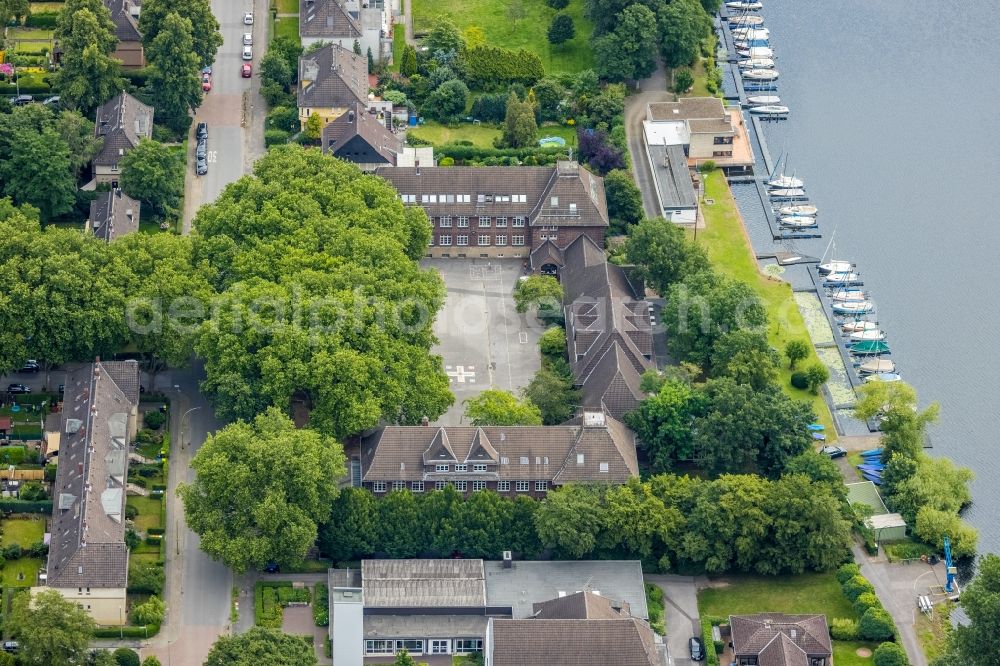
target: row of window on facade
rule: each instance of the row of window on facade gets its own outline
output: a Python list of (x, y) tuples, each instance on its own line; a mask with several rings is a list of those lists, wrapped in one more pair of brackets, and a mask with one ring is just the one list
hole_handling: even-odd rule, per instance
[[(466, 492), (471, 487), (472, 492), (486, 491), (487, 481), (477, 480), (469, 482), (461, 480), (434, 482), (434, 489), (443, 491), (450, 483), (458, 492)], [(404, 490), (408, 488), (413, 492), (425, 492), (425, 483), (421, 481), (413, 481), (408, 483), (404, 481), (395, 481), (391, 483), (391, 490)], [(383, 493), (388, 492), (390, 485), (388, 481), (374, 481), (371, 489), (375, 493)], [(529, 492), (531, 488), (531, 481), (516, 481), (514, 487), (515, 492)], [(498, 481), (496, 491), (501, 492), (511, 492), (511, 481)], [(536, 492), (548, 492), (548, 481), (534, 481), (534, 488)]]
[[(468, 228), (470, 224), (470, 216), (441, 216), (437, 218), (439, 228), (451, 228), (454, 222), (458, 228)], [(476, 221), (479, 228), (490, 228), (495, 223), (496, 228), (504, 228), (508, 226), (508, 217), (502, 216), (493, 218), (486, 216), (476, 217)], [(516, 227), (524, 227), (526, 223), (526, 218), (521, 215), (510, 218), (511, 226)]]
[(404, 649), (410, 654), (468, 654), (483, 651), (483, 640), (478, 638), (472, 639), (430, 639), (425, 641), (421, 639), (383, 640), (365, 640), (365, 654), (389, 654), (393, 655)]
[[(504, 234), (497, 235), (491, 239), (489, 235), (482, 234), (477, 236), (477, 246), (507, 246), (508, 242), (508, 236)], [(448, 234), (438, 235), (437, 244), (441, 246), (452, 246), (452, 235)], [(469, 235), (461, 234), (455, 236), (455, 245), (460, 246), (469, 246)], [(512, 246), (525, 246), (525, 236), (523, 235), (514, 235), (510, 237)], [(432, 235), (430, 239), (430, 245), (435, 245), (435, 239)], [(553, 240), (557, 240), (557, 236), (552, 236)], [(542, 240), (547, 239), (543, 235)]]
[[(426, 204), (472, 203), (472, 197), (468, 194), (420, 194), (419, 203)], [(495, 203), (527, 203), (525, 194), (504, 195), (498, 194), (477, 194), (475, 200), (476, 204)], [(414, 204), (418, 203), (418, 194), (401, 194), (399, 198), (405, 203)], [(550, 207), (555, 208), (559, 206), (559, 196), (551, 196), (550, 201)], [(569, 209), (571, 213), (576, 212), (577, 203), (569, 203)]]
[[(461, 464), (457, 463), (453, 465), (446, 463), (435, 463), (435, 472), (439, 473), (458, 472), (468, 472), (468, 464)], [(473, 463), (473, 472), (481, 473), (488, 471), (490, 463)], [(549, 465), (549, 456), (535, 456), (535, 465)], [(585, 464), (585, 453), (576, 453), (576, 465), (581, 465)], [(519, 465), (530, 465), (530, 456), (519, 456)], [(509, 465), (510, 461), (509, 456), (500, 456), (500, 465)], [(600, 464), (600, 471), (605, 473), (609, 471), (609, 465), (606, 461)]]

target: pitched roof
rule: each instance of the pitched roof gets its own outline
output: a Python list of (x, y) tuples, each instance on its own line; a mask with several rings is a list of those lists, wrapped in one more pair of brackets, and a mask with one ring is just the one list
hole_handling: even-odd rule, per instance
[(362, 34), (361, 27), (356, 18), (351, 15), (341, 0), (300, 0), (300, 19), (299, 29), (300, 37), (319, 37), (328, 39), (341, 38), (360, 38)]
[[(550, 479), (556, 484), (574, 481), (621, 483), (638, 474), (634, 436), (625, 426), (611, 418), (606, 418), (598, 425), (585, 426), (579, 422), (570, 425), (550, 426), (492, 426), (479, 428), (466, 426), (429, 427), (423, 426), (387, 426), (361, 443), (362, 482), (387, 480), (426, 481), (461, 479), (506, 480), (537, 480)], [(425, 467), (437, 463), (491, 462), (500, 462), (488, 472), (473, 473), (437, 472)], [(583, 455), (583, 462), (579, 462), (578, 453)], [(608, 471), (600, 471), (603, 463)]]
[(138, 27), (138, 20), (137, 15), (133, 15), (133, 8), (138, 9), (140, 3), (129, 0), (104, 0), (104, 4), (108, 8), (116, 28), (115, 35), (119, 41), (141, 41), (142, 35)]
[(137, 231), (139, 227), (140, 202), (123, 194), (121, 188), (106, 192), (99, 193), (97, 198), (91, 202), (89, 219), (90, 229), (96, 236), (108, 242), (123, 235)]
[(95, 121), (95, 137), (104, 139), (102, 148), (92, 162), (96, 165), (107, 166), (116, 165), (127, 151), (136, 146), (140, 139), (152, 137), (154, 108), (144, 104), (126, 92), (122, 92), (97, 109)]
[(367, 59), (336, 44), (330, 44), (307, 56), (299, 57), (299, 85), (297, 91), (298, 108), (354, 108), (357, 103), (366, 103), (368, 92), (368, 82)]
[(605, 666), (610, 663), (619, 666), (656, 666), (661, 663), (652, 633), (648, 625), (636, 618), (616, 619), (565, 619), (537, 620), (493, 619), (491, 623), (493, 640), (492, 659), (493, 666), (522, 666), (530, 663), (551, 666)]
[(391, 165), (396, 163), (396, 157), (402, 150), (402, 141), (361, 104), (356, 104), (353, 109), (330, 122), (323, 128), (321, 144), (324, 152), (332, 152), (334, 156), (353, 161), (368, 161), (352, 159), (351, 155), (360, 150), (367, 154), (374, 153), (386, 163)]
[(758, 656), (758, 666), (808, 666), (812, 657), (831, 656), (832, 649), (825, 615), (789, 615), (777, 613), (764, 613), (750, 616), (729, 616), (735, 656)]
[[(420, 167), (380, 167), (375, 173), (391, 182), (400, 194), (413, 194), (430, 216), (444, 215), (493, 216), (527, 216), (531, 225), (608, 226), (608, 220), (603, 180), (575, 162), (563, 161), (554, 166), (542, 167), (437, 167), (424, 165)], [(423, 194), (434, 195), (434, 202), (420, 201)], [(459, 194), (470, 196), (466, 203), (457, 200)]]
[(138, 403), (138, 365), (136, 361), (98, 361), (68, 374), (65, 385), (61, 422), (61, 439), (56, 481), (53, 491), (54, 503), (48, 564), (48, 586), (59, 588), (85, 587), (102, 588), (119, 588), (127, 586), (128, 554), (124, 541), (125, 529), (124, 509), (128, 461), (128, 421), (130, 412)]
[(362, 589), (365, 608), (403, 608), (486, 607), (485, 579), (482, 559), (405, 559), (401, 560), (362, 560)]
[[(565, 265), (559, 273), (564, 289), (564, 304), (570, 364), (578, 385), (588, 392), (587, 382), (596, 381), (596, 387), (589, 389), (589, 396), (604, 395), (619, 374), (627, 391), (634, 394), (638, 389), (634, 376), (656, 366), (652, 361), (652, 328), (647, 301), (639, 299), (642, 289), (630, 280), (628, 273), (622, 267), (608, 263), (603, 250), (587, 235), (580, 235), (564, 251)], [(612, 373), (606, 365), (596, 372), (601, 361), (616, 345), (614, 364), (621, 360), (632, 366), (635, 373)], [(619, 388), (616, 393), (623, 399), (628, 399)]]
[(569, 595), (533, 604), (533, 619), (616, 619), (630, 616), (628, 604), (624, 602), (617, 602), (590, 591), (581, 591)]
[(582, 405), (586, 408), (601, 408), (619, 420), (626, 414), (635, 409), (645, 396), (640, 388), (641, 376), (632, 363), (622, 344), (617, 340), (613, 340), (610, 346), (601, 354), (582, 387)]

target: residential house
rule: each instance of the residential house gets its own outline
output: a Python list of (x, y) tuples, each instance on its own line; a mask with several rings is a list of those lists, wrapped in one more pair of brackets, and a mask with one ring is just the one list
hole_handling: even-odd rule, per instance
[(376, 62), (383, 61), (392, 62), (392, 41), (390, 37), (391, 13), (384, 0), (315, 0), (300, 0), (299, 21), (299, 33), (303, 47), (322, 42), (336, 44), (352, 52), (356, 42), (359, 46), (362, 54), (366, 59), (369, 51)]
[(591, 410), (603, 410), (619, 421), (645, 397), (640, 388), (641, 373), (656, 367), (653, 358), (652, 325), (649, 302), (645, 300), (643, 284), (632, 277), (628, 269), (608, 262), (602, 248), (586, 236), (580, 236), (563, 251), (551, 246), (539, 248), (531, 257), (533, 269), (557, 269), (564, 291), (564, 309), (569, 363), (577, 385), (582, 391), (582, 407)]
[(608, 598), (587, 589), (533, 605), (533, 615), (527, 619), (490, 618), (488, 622), (484, 658), (485, 666), (520, 666), (531, 663), (552, 666), (662, 666), (666, 664), (666, 651), (661, 639), (653, 631), (646, 620), (632, 616), (628, 602)]
[[(540, 612), (547, 618), (574, 613), (581, 603), (596, 620), (597, 613), (624, 624), (633, 622), (623, 612), (641, 622), (648, 618), (641, 567), (639, 561), (573, 561), (515, 562), (508, 556), (502, 562), (473, 559), (405, 560), (363, 560), (360, 569), (329, 569), (330, 631), (334, 663), (343, 666), (390, 662), (401, 648), (416, 656), (482, 653), (489, 661), (491, 649), (507, 650), (506, 637), (494, 648), (489, 644), (490, 622), (522, 620)], [(528, 659), (521, 664), (548, 662)]]
[(356, 108), (358, 104), (367, 105), (368, 97), (368, 74), (366, 57), (357, 55), (349, 48), (345, 48), (337, 44), (330, 44), (310, 54), (299, 57), (299, 70), (297, 94), (297, 104), (302, 128), (313, 113), (319, 114), (323, 126)]
[(825, 615), (788, 615), (777, 613), (763, 613), (749, 616), (730, 616), (730, 630), (736, 666), (832, 666), (832, 645)]
[(405, 204), (421, 206), (432, 221), (433, 231), (427, 255), (434, 257), (526, 257), (548, 241), (554, 248), (564, 248), (584, 234), (601, 248), (608, 221), (603, 179), (573, 161), (560, 161), (557, 165), (545, 167), (433, 167), (419, 163), (414, 167), (379, 168), (376, 173), (393, 184)]
[(61, 413), (61, 437), (56, 478), (53, 490), (54, 505), (51, 523), (46, 585), (86, 610), (97, 623), (103, 625), (123, 625), (127, 618), (126, 595), (129, 553), (125, 543), (125, 509), (129, 443), (136, 434), (140, 385), (137, 361), (97, 361), (67, 374)]
[(356, 163), (363, 170), (372, 171), (379, 167), (396, 164), (397, 157), (403, 150), (402, 141), (386, 127), (385, 122), (369, 111), (362, 104), (357, 104), (351, 110), (329, 123), (323, 128), (322, 141), (322, 149), (335, 157)]
[(111, 15), (111, 18), (115, 25), (115, 35), (118, 41), (113, 56), (120, 61), (124, 69), (138, 69), (146, 66), (142, 41), (142, 35), (138, 28), (138, 24), (141, 8), (140, 0), (103, 0)]
[(154, 108), (144, 104), (124, 91), (97, 109), (95, 121), (95, 136), (103, 141), (101, 149), (92, 162), (94, 170), (94, 179), (96, 183), (110, 183), (113, 189), (119, 187), (120, 163), (124, 155), (138, 144), (142, 138), (152, 138)]
[(753, 165), (754, 161), (742, 112), (738, 106), (725, 106), (719, 97), (689, 97), (673, 102), (648, 103), (644, 131), (647, 145), (681, 145), (692, 167), (701, 161), (711, 160), (721, 167), (748, 167)]
[(379, 496), (393, 489), (409, 489), (414, 492), (443, 488), (451, 483), (461, 494), (489, 489), (510, 497), (522, 495), (543, 499), (550, 489), (571, 482), (623, 484), (638, 473), (634, 434), (620, 422), (595, 410), (560, 426), (442, 426), (387, 426), (361, 442), (361, 484)]
[(124, 235), (138, 231), (139, 227), (140, 202), (124, 194), (119, 187), (106, 192), (99, 193), (97, 197), (90, 205), (90, 215), (84, 229), (105, 241), (109, 242)]

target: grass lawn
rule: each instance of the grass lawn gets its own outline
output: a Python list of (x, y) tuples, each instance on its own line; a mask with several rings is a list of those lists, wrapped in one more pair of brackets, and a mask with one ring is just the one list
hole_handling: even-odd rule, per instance
[(833, 641), (833, 661), (836, 666), (869, 666), (874, 663), (872, 657), (860, 657), (855, 652), (860, 648), (865, 648), (873, 652), (878, 644), (876, 643), (837, 641)]
[(299, 40), (299, 17), (285, 17), (274, 19), (272, 34), (272, 39), (281, 36), (286, 36), (297, 41)]
[(40, 2), (31, 2), (29, 5), (30, 12), (33, 14), (42, 13), (58, 13), (62, 8), (64, 3), (60, 2)]
[(402, 60), (402, 54), (406, 44), (405, 35), (405, 29), (401, 24), (397, 24), (393, 29), (393, 62), (391, 68), (393, 72), (399, 72), (399, 68)]
[[(769, 320), (768, 337), (770, 344), (782, 353), (787, 342), (793, 339), (809, 340), (807, 328), (793, 296), (791, 286), (786, 282), (768, 278), (761, 274), (752, 249), (745, 236), (737, 207), (722, 171), (717, 170), (706, 177), (705, 196), (716, 201), (712, 206), (704, 205), (703, 210), (706, 220), (706, 228), (697, 232), (698, 242), (705, 248), (715, 268), (721, 273), (748, 283), (761, 298), (767, 311)], [(810, 403), (820, 422), (824, 424), (829, 442), (837, 439), (830, 412), (823, 397), (791, 386), (787, 364), (783, 364), (777, 380), (787, 394)], [(799, 367), (803, 367), (815, 362), (819, 362), (814, 350), (810, 345), (810, 355)]]
[(160, 523), (160, 510), (161, 500), (146, 497), (136, 496), (129, 496), (127, 499), (127, 505), (136, 507), (140, 514), (133, 520), (137, 531), (144, 532), (150, 528), (163, 527)]
[[(437, 145), (456, 142), (462, 140), (471, 141), (474, 146), (481, 148), (493, 148), (493, 140), (501, 135), (501, 129), (497, 126), (484, 124), (462, 123), (452, 126), (448, 126), (432, 121), (427, 121), (417, 127), (408, 130), (408, 134)], [(549, 125), (538, 128), (537, 137), (559, 136), (565, 139), (570, 146), (576, 146), (576, 129), (571, 127), (556, 125)]]
[(753, 614), (763, 612), (776, 612), (792, 614), (821, 613), (826, 614), (828, 622), (833, 618), (857, 619), (854, 608), (844, 595), (833, 573), (807, 573), (797, 575), (776, 577), (728, 576), (723, 579), (729, 585), (704, 589), (698, 592), (699, 611), (703, 615), (726, 617), (732, 614)]
[(36, 28), (10, 28), (7, 32), (7, 39), (13, 40), (51, 41), (53, 39), (54, 31), (48, 29)]
[(593, 30), (591, 22), (584, 17), (584, 0), (571, 0), (565, 11), (573, 18), (576, 33), (573, 39), (558, 47), (552, 47), (547, 40), (547, 30), (556, 12), (544, 3), (536, 0), (412, 0), (414, 30), (417, 35), (428, 33), (438, 15), (447, 16), (462, 30), (470, 26), (478, 26), (484, 30), (488, 44), (514, 49), (524, 48), (537, 54), (541, 59), (547, 73), (575, 72), (593, 67), (593, 55), (589, 45), (589, 38)]
[(11, 519), (2, 521), (2, 528), (3, 532), (2, 545), (6, 547), (16, 544), (26, 548), (43, 540), (44, 534), (44, 520), (40, 517), (28, 519)]
[(949, 615), (954, 606), (952, 601), (934, 605), (934, 616), (930, 617), (922, 613), (918, 614), (915, 625), (917, 635), (925, 655), (930, 662), (943, 653), (946, 646), (950, 624)]
[(279, 14), (299, 14), (299, 4), (298, 0), (276, 0), (275, 5)]
[(43, 566), (43, 560), (30, 558), (20, 558), (20, 559), (6, 562), (2, 574), (2, 585), (5, 587), (30, 587), (36, 584), (38, 570)]

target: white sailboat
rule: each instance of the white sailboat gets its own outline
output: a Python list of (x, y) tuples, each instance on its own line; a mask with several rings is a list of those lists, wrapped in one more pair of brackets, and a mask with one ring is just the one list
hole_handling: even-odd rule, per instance
[(747, 27), (736, 28), (731, 31), (735, 39), (740, 40), (765, 40), (769, 39), (769, 31), (767, 28)]
[(781, 189), (802, 188), (804, 184), (802, 180), (793, 176), (787, 176), (783, 174), (768, 180), (767, 184), (769, 188)]
[(744, 58), (774, 58), (774, 52), (772, 48), (765, 46), (753, 46), (748, 48), (737, 48), (737, 54)]
[[(861, 301), (866, 300), (867, 296), (866, 292), (856, 289), (843, 289), (835, 292), (830, 295), (831, 301), (838, 302)], [(861, 329), (865, 331), (869, 329)]]
[(779, 74), (776, 70), (770, 69), (751, 69), (742, 71), (742, 77), (747, 80), (756, 81), (773, 81), (779, 78)]
[(749, 113), (759, 115), (782, 116), (788, 115), (790, 111), (789, 107), (781, 105), (763, 105), (749, 108)]
[(865, 320), (852, 320), (842, 324), (841, 327), (842, 332), (847, 333), (851, 333), (870, 330), (878, 330), (878, 324), (879, 323)]
[(756, 0), (736, 0), (725, 3), (728, 9), (740, 11), (759, 11), (763, 7), (762, 3)]
[(741, 70), (746, 69), (774, 69), (775, 65), (775, 61), (770, 58), (754, 58), (745, 60), (739, 61), (738, 66)]
[(783, 206), (778, 209), (778, 214), (783, 215), (815, 216), (819, 213), (817, 207), (813, 205), (793, 205), (791, 206)]
[(781, 101), (779, 96), (773, 95), (764, 95), (762, 96), (750, 96), (746, 99), (751, 106), (778, 105)]
[(850, 339), (852, 342), (863, 341), (881, 341), (885, 339), (886, 335), (884, 331), (877, 329), (869, 330), (855, 332), (850, 334)]
[(735, 27), (758, 27), (764, 25), (764, 18), (755, 14), (744, 14), (742, 15), (733, 16), (729, 18), (729, 25)]
[(894, 363), (891, 359), (874, 359), (860, 363), (859, 372), (864, 374), (895, 373), (896, 367)]
[(773, 198), (778, 199), (796, 199), (805, 196), (805, 190), (801, 188), (783, 188), (779, 189), (775, 189), (769, 190), (768, 195)]
[(815, 218), (810, 217), (787, 216), (779, 218), (779, 224), (782, 226), (792, 228), (809, 228), (818, 226)]

